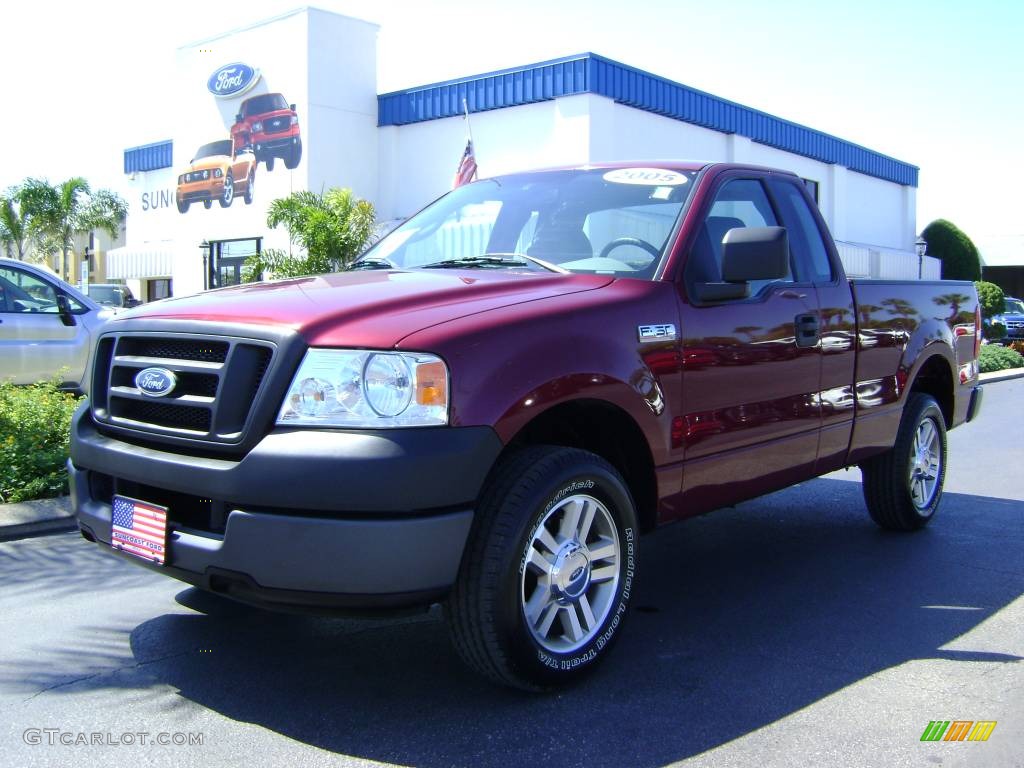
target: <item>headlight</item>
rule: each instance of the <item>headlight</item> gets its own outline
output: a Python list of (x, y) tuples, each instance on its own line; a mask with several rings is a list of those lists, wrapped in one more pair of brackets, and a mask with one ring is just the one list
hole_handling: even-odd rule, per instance
[(290, 121), (290, 125), (293, 126), (298, 125), (298, 120), (297, 116), (291, 116)]
[(310, 349), (306, 354), (288, 390), (276, 421), (281, 425), (363, 428), (383, 428), (444, 425), (448, 423), (448, 373), (445, 364), (436, 356), (424, 353), (377, 352), (358, 350)]
[(214, 178), (218, 178), (222, 177), (223, 173), (222, 169), (218, 168), (214, 170)]
[(253, 123), (252, 129), (257, 132), (263, 132), (263, 124), (260, 120)]

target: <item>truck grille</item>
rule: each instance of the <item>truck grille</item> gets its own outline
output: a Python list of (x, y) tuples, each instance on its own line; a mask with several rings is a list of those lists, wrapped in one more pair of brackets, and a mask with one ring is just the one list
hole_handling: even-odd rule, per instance
[(274, 133), (279, 133), (287, 131), (290, 126), (290, 116), (284, 116), (282, 117), (276, 117), (264, 121), (264, 132), (269, 134)]
[[(97, 423), (112, 428), (226, 444), (238, 443), (242, 439), (252, 408), (274, 355), (275, 345), (268, 341), (227, 337), (211, 338), (186, 334), (123, 333), (105, 335), (98, 344), (91, 397), (93, 418)], [(144, 394), (135, 381), (137, 374), (146, 368), (159, 368), (172, 373), (176, 384), (167, 395), (159, 397)]]

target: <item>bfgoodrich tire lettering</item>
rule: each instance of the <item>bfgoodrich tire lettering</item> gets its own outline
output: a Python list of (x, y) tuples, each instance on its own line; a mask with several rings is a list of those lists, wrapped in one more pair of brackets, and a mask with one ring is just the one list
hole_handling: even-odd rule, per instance
[(921, 528), (931, 520), (941, 499), (946, 469), (946, 431), (944, 417), (936, 401), (929, 395), (912, 391), (906, 403), (895, 442), (890, 450), (861, 464), (864, 496), (871, 517), (880, 527), (891, 530), (909, 531)]
[(506, 458), (494, 471), (483, 494), (458, 577), (445, 611), (454, 644), (467, 664), (495, 682), (529, 690), (544, 690), (575, 681), (608, 655), (627, 615), (638, 562), (636, 513), (630, 493), (618, 472), (602, 458), (578, 449), (542, 446), (528, 448)]

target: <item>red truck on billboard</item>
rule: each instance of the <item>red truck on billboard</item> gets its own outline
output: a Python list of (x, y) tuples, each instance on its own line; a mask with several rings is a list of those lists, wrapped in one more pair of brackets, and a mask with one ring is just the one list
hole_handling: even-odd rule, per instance
[(288, 169), (296, 169), (302, 157), (302, 144), (298, 118), (294, 104), (289, 104), (281, 93), (269, 93), (251, 97), (243, 101), (231, 129), (231, 135), (236, 151), (247, 146), (254, 152), (257, 162), (265, 162), (268, 172), (273, 170), (276, 158), (280, 158)]
[(121, 556), (207, 590), (265, 607), (367, 611), (443, 605), (455, 647), (469, 665), (495, 682), (537, 690), (575, 680), (607, 656), (625, 624), (637, 574), (644, 568), (639, 534), (852, 465), (862, 467), (866, 509), (877, 525), (895, 531), (919, 530), (933, 519), (940, 502), (947, 463), (946, 431), (973, 419), (982, 404), (977, 362), (981, 317), (973, 283), (848, 279), (823, 219), (800, 179), (792, 173), (736, 164), (650, 163), (519, 173), (460, 186), (398, 227), (343, 272), (162, 301), (109, 321), (98, 343), (92, 392), (73, 420), (70, 471), (76, 516), (84, 537), (112, 549), (113, 507), (123, 528), (133, 504), (165, 510), (166, 523), (142, 533), (158, 553), (122, 551)]

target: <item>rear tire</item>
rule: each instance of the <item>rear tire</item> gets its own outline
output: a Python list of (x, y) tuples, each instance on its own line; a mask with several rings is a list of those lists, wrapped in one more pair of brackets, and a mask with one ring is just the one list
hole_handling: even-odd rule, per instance
[(932, 519), (941, 499), (946, 469), (947, 450), (945, 420), (938, 403), (929, 395), (912, 391), (906, 403), (895, 442), (891, 449), (861, 464), (864, 496), (871, 517), (881, 527), (888, 530), (908, 531), (920, 529)]
[(599, 456), (579, 449), (541, 446), (527, 448), (505, 459), (493, 473), (483, 493), (455, 585), (444, 609), (453, 643), (466, 664), (494, 682), (535, 692), (572, 683), (591, 671), (608, 654), (627, 615), (638, 557), (636, 512), (628, 488), (616, 469)]

